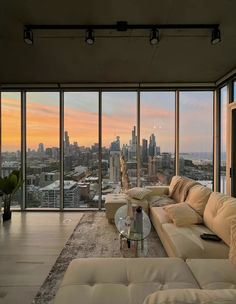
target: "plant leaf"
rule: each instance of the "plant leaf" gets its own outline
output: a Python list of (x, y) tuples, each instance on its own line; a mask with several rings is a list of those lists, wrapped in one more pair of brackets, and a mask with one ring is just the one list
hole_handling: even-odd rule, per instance
[(11, 174), (3, 181), (5, 181), (3, 189), (3, 192), (6, 194), (12, 194), (17, 185), (17, 176), (13, 174)]
[(4, 180), (1, 176), (0, 178), (0, 190), (3, 191), (4, 184)]

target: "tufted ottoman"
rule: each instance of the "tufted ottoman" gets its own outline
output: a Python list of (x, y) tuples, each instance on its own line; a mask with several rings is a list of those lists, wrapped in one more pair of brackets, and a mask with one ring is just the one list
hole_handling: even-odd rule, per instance
[[(105, 200), (106, 216), (109, 222), (112, 223), (114, 222), (114, 217), (117, 210), (122, 206), (126, 204), (127, 204), (128, 198), (129, 197), (125, 194), (119, 193), (121, 194), (109, 194), (107, 195)], [(149, 215), (149, 204), (146, 198), (139, 200), (133, 198), (129, 198), (129, 199), (132, 204), (136, 204), (137, 206), (141, 206), (145, 212)]]
[(122, 194), (110, 194), (106, 195), (105, 201), (106, 215), (107, 218), (109, 222), (114, 222), (114, 217), (117, 210), (117, 209), (126, 204), (127, 204), (127, 196), (128, 195), (120, 193)]
[(66, 304), (64, 303), (76, 304), (142, 304), (145, 298), (150, 294), (156, 291), (164, 289), (180, 289), (199, 288), (189, 269), (184, 261), (178, 258), (84, 258), (72, 260), (65, 274), (64, 278), (55, 298), (54, 304)]

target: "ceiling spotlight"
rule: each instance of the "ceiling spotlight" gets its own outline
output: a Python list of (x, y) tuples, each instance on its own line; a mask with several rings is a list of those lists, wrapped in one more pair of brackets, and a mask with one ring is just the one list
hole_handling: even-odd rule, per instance
[(33, 43), (33, 32), (29, 29), (25, 29), (24, 32), (24, 42), (29, 45), (32, 45)]
[(150, 44), (153, 45), (157, 44), (159, 41), (159, 32), (156, 28), (152, 28), (154, 29), (151, 29), (150, 38)]
[(221, 34), (219, 29), (217, 28), (215, 28), (212, 30), (212, 34), (211, 43), (214, 45), (220, 42), (221, 42)]
[(93, 31), (92, 29), (88, 29), (86, 32), (86, 37), (85, 39), (86, 43), (90, 44), (88, 45), (93, 45), (95, 41), (94, 34), (93, 36)]

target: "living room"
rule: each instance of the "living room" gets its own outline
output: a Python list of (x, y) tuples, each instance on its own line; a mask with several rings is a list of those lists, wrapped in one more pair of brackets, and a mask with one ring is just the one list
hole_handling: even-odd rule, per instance
[[(122, 2), (108, 1), (30, 2), (7, 1), (2, 2), (1, 33), (0, 119), (0, 184), (2, 205), (0, 225), (0, 303), (111, 303), (140, 303), (203, 303), (202, 297), (209, 302), (235, 301), (236, 274), (231, 247), (235, 215), (236, 177), (236, 157), (234, 140), (236, 89), (236, 26), (234, 1), (162, 1)], [(204, 240), (199, 236), (205, 233), (216, 235), (220, 240)], [(73, 275), (68, 264), (75, 259), (73, 270), (79, 268)], [(131, 229), (137, 229), (141, 233), (131, 236)], [(124, 278), (124, 271), (134, 274)], [(122, 286), (108, 287), (122, 281)], [(142, 283), (137, 277), (144, 273)], [(142, 221), (138, 220), (140, 210), (141, 206)], [(69, 282), (74, 275), (77, 281)]]

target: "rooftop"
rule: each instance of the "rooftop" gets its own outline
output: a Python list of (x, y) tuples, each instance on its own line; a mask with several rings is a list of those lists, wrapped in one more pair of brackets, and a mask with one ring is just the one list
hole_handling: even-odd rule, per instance
[[(40, 189), (42, 191), (58, 190), (59, 192), (60, 188), (60, 181), (58, 180)], [(78, 185), (78, 183), (74, 181), (70, 180), (70, 181), (65, 180), (67, 181), (64, 181), (64, 190), (68, 190), (72, 189), (75, 185)]]

